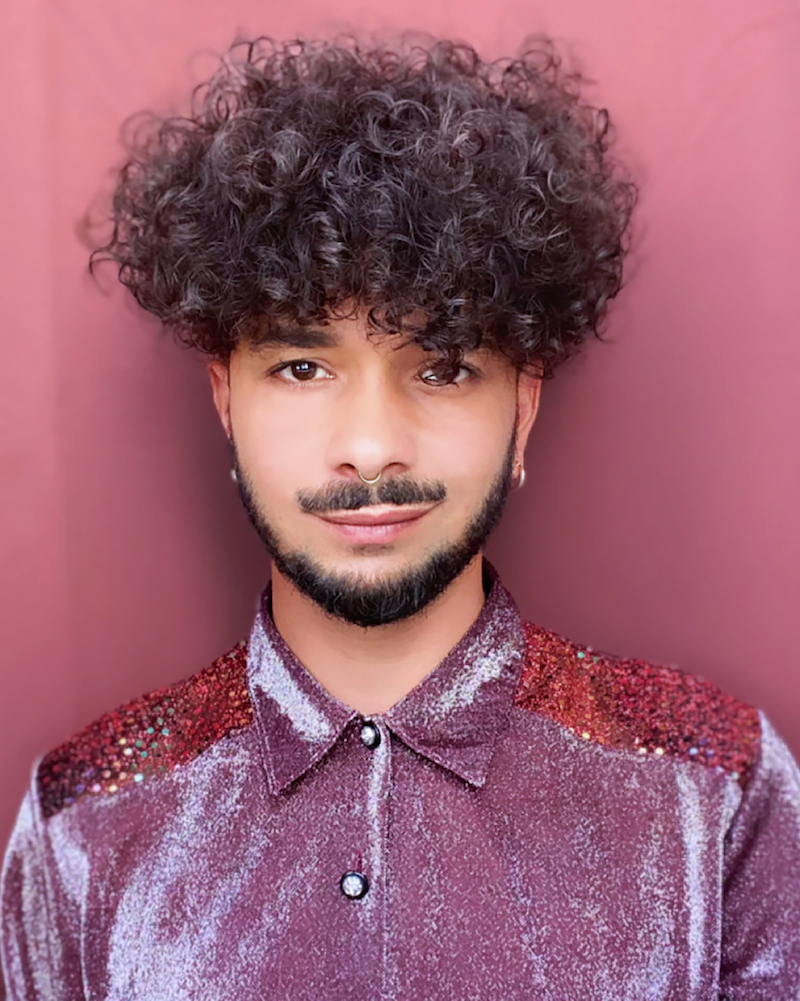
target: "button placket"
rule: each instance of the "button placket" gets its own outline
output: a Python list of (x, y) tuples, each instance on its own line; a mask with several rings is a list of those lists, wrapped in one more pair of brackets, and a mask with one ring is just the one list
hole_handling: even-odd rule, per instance
[(369, 719), (362, 719), (356, 732), (363, 747), (371, 752), (368, 758), (362, 759), (366, 767), (365, 818), (367, 823), (364, 865), (358, 862), (355, 868), (346, 870), (339, 880), (339, 888), (343, 896), (349, 900), (362, 901), (367, 913), (374, 915), (376, 907), (380, 910), (383, 893), (384, 860), (391, 761), (388, 734), (380, 723)]

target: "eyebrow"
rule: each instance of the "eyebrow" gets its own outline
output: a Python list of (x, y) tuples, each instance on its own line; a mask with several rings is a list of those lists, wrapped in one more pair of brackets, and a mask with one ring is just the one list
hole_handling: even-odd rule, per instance
[(296, 326), (279, 327), (257, 341), (259, 345), (282, 345), (304, 349), (319, 348), (328, 348), (336, 346), (337, 340), (332, 334), (319, 329)]

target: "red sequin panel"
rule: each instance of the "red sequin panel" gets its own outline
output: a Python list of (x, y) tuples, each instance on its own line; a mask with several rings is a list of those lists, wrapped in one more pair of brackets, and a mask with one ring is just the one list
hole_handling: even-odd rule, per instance
[(730, 697), (710, 683), (679, 670), (632, 659), (620, 659), (581, 646), (531, 624), (526, 624), (527, 644), (525, 663), (515, 699), (518, 705), (559, 722), (581, 738), (646, 755), (667, 755), (726, 770), (744, 786), (757, 752), (760, 730), (757, 710)]
[(253, 713), (246, 682), (246, 644), (242, 642), (207, 668), (186, 680), (147, 695), (103, 716), (43, 758), (37, 774), (39, 794), (44, 815), (49, 817), (84, 796), (94, 794), (111, 794), (191, 760), (233, 730), (250, 726)]

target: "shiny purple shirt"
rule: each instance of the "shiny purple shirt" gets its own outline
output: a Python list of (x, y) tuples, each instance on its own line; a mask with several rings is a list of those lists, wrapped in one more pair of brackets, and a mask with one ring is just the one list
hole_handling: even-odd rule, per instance
[[(2, 963), (9, 999), (52, 1001), (389, 1001), (578, 1001), (787, 1001), (800, 998), (800, 775), (790, 753), (761, 714), (723, 707), (700, 738), (696, 713), (716, 704), (711, 688), (667, 668), (625, 666), (525, 625), (496, 577), (478, 621), (438, 667), (392, 709), (367, 721), (327, 693), (288, 650), (263, 604), (249, 639), (205, 673), (111, 713), (38, 763), (7, 853), (3, 878)], [(661, 715), (637, 730), (636, 684)], [(734, 762), (739, 743), (746, 751), (746, 771)], [(742, 721), (755, 719), (756, 744)]]

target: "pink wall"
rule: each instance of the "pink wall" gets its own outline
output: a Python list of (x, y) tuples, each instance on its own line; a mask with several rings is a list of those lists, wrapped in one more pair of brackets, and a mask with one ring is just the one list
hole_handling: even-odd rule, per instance
[(796, 293), (800, 262), (800, 9), (795, 0), (498, 0), (496, 4), (423, 0), (372, 9), (351, 1), (275, 3), (207, 0), (4, 0), (0, 17), (4, 98), (0, 105), (0, 279), (3, 291), (0, 481), (4, 514), (0, 536), (1, 677), (0, 838), (6, 833), (34, 756), (119, 701), (200, 668), (246, 630), (267, 567), (228, 482), (224, 440), (215, 425), (201, 367), (130, 309), (112, 283), (104, 296), (88, 280), (74, 225), (118, 155), (118, 123), (133, 110), (178, 99), (211, 65), (198, 51), (223, 49), (235, 33), (314, 34), (340, 28), (391, 30), (409, 26), (471, 39), (487, 54), (508, 54), (529, 31), (546, 30), (571, 44), (600, 84), (594, 94), (616, 113), (623, 149), (643, 180), (636, 272), (614, 315), (608, 339), (549, 386), (529, 454), (527, 487), (517, 495), (491, 550), (528, 616), (600, 647), (678, 663), (763, 706), (800, 752), (800, 677), (796, 623), (800, 583), (800, 300)]

